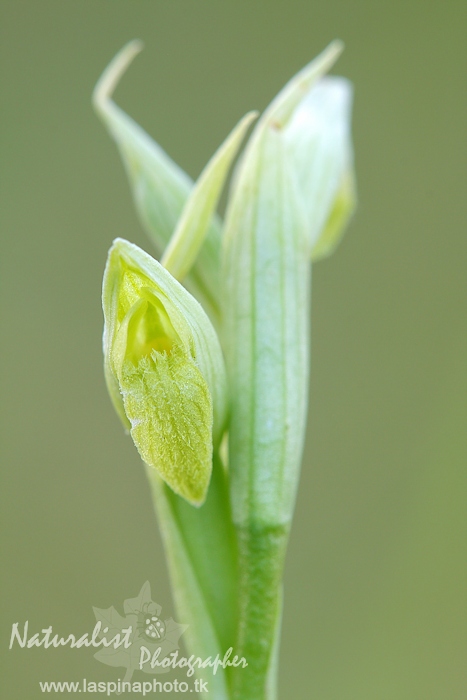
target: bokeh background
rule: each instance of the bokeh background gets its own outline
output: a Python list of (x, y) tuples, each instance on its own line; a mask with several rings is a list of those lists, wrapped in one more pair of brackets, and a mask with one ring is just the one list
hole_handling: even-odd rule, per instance
[(454, 0), (432, 3), (417, 0), (343, 1), (87, 0), (1, 0), (1, 208), (2, 360), (1, 364), (2, 500), (2, 696), (11, 700), (40, 698), (38, 680), (115, 680), (118, 671), (96, 663), (89, 650), (7, 650), (12, 622), (28, 620), (33, 631), (52, 625), (58, 633), (84, 633), (95, 625), (91, 607), (119, 607), (148, 580), (165, 616), (175, 615), (162, 549), (142, 466), (130, 440), (124, 435), (108, 399), (102, 376), (100, 286), (107, 250), (113, 238), (120, 235), (150, 250), (150, 245), (138, 224), (117, 150), (90, 107), (91, 90), (104, 67), (125, 42), (138, 36), (147, 44), (116, 92), (116, 98), (193, 178), (243, 113), (252, 108), (263, 109), (290, 76), (337, 36), (347, 47), (335, 70), (355, 84), (354, 135), (359, 195), (359, 210), (337, 254), (314, 268), (310, 412), (303, 472), (286, 573), (280, 697), (309, 700), (464, 700), (467, 696), (466, 661), (466, 334), (466, 179), (465, 4)]

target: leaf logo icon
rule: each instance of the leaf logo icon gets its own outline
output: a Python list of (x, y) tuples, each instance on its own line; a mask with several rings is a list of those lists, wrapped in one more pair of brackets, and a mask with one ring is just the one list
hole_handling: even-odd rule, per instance
[[(131, 643), (129, 649), (123, 646), (104, 646), (94, 654), (94, 658), (104, 664), (116, 667), (122, 667), (126, 669), (123, 681), (130, 681), (135, 670), (139, 670), (140, 651), (142, 646), (146, 647), (152, 654), (160, 648), (159, 659), (163, 659), (170, 654), (179, 649), (178, 641), (188, 626), (179, 624), (171, 618), (165, 620), (161, 618), (162, 607), (151, 599), (150, 583), (146, 581), (137, 597), (125, 600), (123, 605), (124, 617), (113, 607), (106, 609), (93, 608), (97, 623), (101, 622), (101, 629), (97, 637), (102, 640), (111, 640), (124, 631), (131, 627), (129, 639)], [(170, 669), (157, 666), (153, 668), (146, 664), (142, 670), (149, 674), (167, 673)]]

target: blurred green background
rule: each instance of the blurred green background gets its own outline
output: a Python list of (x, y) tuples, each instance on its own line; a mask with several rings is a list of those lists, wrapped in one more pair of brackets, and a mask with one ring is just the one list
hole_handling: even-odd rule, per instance
[(115, 97), (194, 178), (240, 116), (251, 108), (263, 109), (290, 76), (337, 36), (347, 47), (335, 70), (355, 84), (354, 137), (359, 193), (359, 210), (336, 256), (314, 267), (311, 401), (304, 467), (286, 573), (280, 697), (301, 700), (466, 700), (466, 445), (465, 438), (466, 388), (466, 177), (465, 6), (464, 2), (295, 0), (244, 1), (118, 0), (111, 1), (1, 0), (1, 40), (2, 418), (2, 683), (8, 700), (40, 698), (38, 680), (116, 679), (118, 671), (96, 663), (89, 650), (7, 650), (12, 622), (28, 620), (34, 632), (51, 624), (56, 632), (83, 634), (95, 625), (91, 606), (121, 608), (124, 598), (135, 596), (147, 578), (165, 617), (175, 615), (162, 550), (143, 470), (131, 441), (124, 435), (108, 399), (102, 376), (100, 286), (107, 250), (114, 236), (123, 236), (151, 251), (137, 220), (116, 148), (91, 110), (90, 99), (95, 80), (119, 48), (130, 39), (140, 37), (147, 46), (124, 79)]

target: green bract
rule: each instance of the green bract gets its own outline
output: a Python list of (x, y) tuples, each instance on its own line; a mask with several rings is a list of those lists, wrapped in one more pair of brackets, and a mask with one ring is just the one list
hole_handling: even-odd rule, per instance
[[(115, 104), (111, 97), (121, 75), (142, 47), (141, 41), (131, 41), (115, 57), (103, 73), (95, 88), (93, 96), (94, 106), (117, 144), (129, 179), (137, 213), (158, 255), (161, 255), (171, 238), (193, 185), (192, 180), (134, 120)], [(201, 303), (212, 320), (218, 321), (220, 314), (218, 299), (219, 277), (220, 221), (216, 215), (211, 220), (205, 241), (194, 266), (185, 282), (188, 289)]]
[(195, 505), (200, 505), (205, 498), (211, 474), (213, 444), (218, 445), (224, 426), (226, 411), (226, 386), (223, 359), (217, 337), (208, 318), (196, 300), (156, 261), (136, 246), (118, 238), (110, 250), (103, 282), (104, 334), (104, 352), (106, 376), (110, 394), (117, 411), (131, 435), (144, 461), (155, 469), (171, 488)]
[[(310, 257), (320, 238), (349, 158), (347, 88), (319, 81), (340, 54), (341, 45), (336, 41), (291, 80), (270, 105), (258, 121), (237, 169), (226, 217), (222, 251), (226, 357), (232, 400), (231, 422), (229, 436), (232, 500), (236, 525), (276, 526), (290, 523), (292, 515), (302, 453), (308, 396)], [(333, 100), (338, 110), (331, 108)]]

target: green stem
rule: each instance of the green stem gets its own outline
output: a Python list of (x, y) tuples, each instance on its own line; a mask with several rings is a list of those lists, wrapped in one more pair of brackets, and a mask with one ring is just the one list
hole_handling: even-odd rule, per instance
[[(215, 453), (212, 478), (206, 502), (199, 508), (193, 507), (170, 489), (149, 466), (147, 470), (160, 527), (163, 537), (171, 579), (174, 598), (180, 620), (189, 626), (183, 638), (190, 654), (205, 659), (218, 655), (222, 658), (229, 647), (235, 648), (235, 634), (237, 615), (237, 556), (236, 535), (230, 514), (227, 476), (219, 458)], [(200, 669), (197, 673), (198, 677), (207, 681), (209, 690), (201, 696), (206, 699), (231, 700), (230, 685), (230, 669), (220, 668), (214, 676), (209, 669)]]
[(247, 660), (249, 666), (236, 669), (233, 675), (233, 700), (273, 700), (276, 696), (276, 667), (280, 629), (282, 590), (281, 584), (284, 558), (288, 535), (288, 528), (284, 526), (270, 527), (251, 526), (237, 528), (239, 555), (240, 586), (239, 591), (239, 629), (236, 653)]

